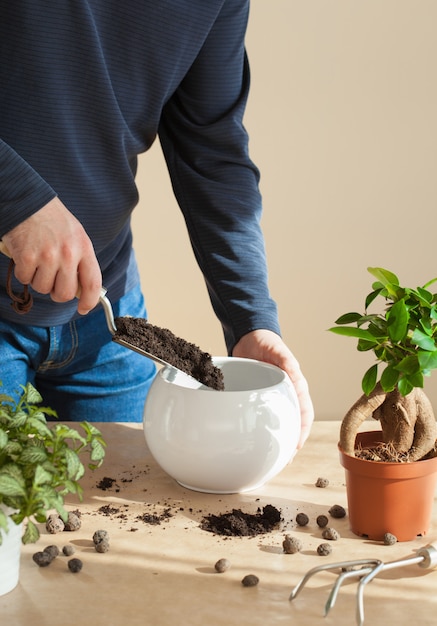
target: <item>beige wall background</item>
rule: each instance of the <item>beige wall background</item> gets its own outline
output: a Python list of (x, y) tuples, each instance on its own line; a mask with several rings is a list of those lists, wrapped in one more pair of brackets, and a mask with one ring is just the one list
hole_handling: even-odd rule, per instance
[[(351, 310), (363, 311), (364, 298), (372, 286), (367, 266), (381, 266), (397, 273), (404, 285), (417, 286), (436, 276), (437, 132), (437, 2), (431, 0), (252, 0), (247, 46), (252, 70), (252, 92), (245, 123), (251, 137), (251, 154), (262, 171), (261, 188), (264, 200), (263, 224), (268, 254), (271, 291), (278, 303), (284, 339), (297, 356), (310, 383), (317, 419), (339, 419), (358, 397), (362, 375), (372, 361), (372, 356), (357, 353), (354, 340), (334, 336), (326, 331), (341, 313)], [(134, 239), (151, 322), (163, 326), (215, 355), (225, 354), (221, 328), (212, 312), (203, 279), (195, 263), (179, 210), (174, 200), (158, 143), (141, 158), (139, 172), (140, 204), (134, 216)], [(437, 374), (427, 382), (427, 392), (437, 409)]]

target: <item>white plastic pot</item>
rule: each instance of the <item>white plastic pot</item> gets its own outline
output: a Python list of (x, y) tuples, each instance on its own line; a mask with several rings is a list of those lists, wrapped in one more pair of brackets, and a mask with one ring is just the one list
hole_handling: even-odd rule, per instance
[(160, 370), (149, 391), (144, 411), (144, 433), (149, 450), (163, 470), (183, 486), (196, 491), (220, 494), (244, 492), (258, 488), (276, 476), (292, 459), (296, 451), (300, 433), (300, 412), (296, 392), (287, 374), (276, 366), (254, 360), (230, 357), (213, 357), (214, 364), (223, 370), (225, 391), (195, 388), (187, 384), (188, 377), (175, 375), (173, 368), (165, 367)]
[(8, 532), (4, 532), (1, 528), (2, 543), (0, 546), (0, 596), (4, 595), (14, 589), (18, 583), (19, 576), (22, 530), (22, 524), (17, 525), (8, 517)]

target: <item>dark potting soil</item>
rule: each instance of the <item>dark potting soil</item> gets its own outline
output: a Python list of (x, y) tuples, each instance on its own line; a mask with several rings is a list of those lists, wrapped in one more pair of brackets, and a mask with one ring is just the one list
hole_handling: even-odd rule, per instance
[(281, 520), (281, 512), (272, 505), (267, 505), (261, 510), (259, 508), (257, 514), (248, 514), (239, 509), (233, 509), (231, 512), (219, 515), (211, 514), (203, 518), (200, 527), (204, 530), (218, 535), (235, 536), (254, 536), (272, 531), (277, 528)]
[(224, 390), (223, 374), (221, 370), (213, 365), (211, 355), (200, 350), (196, 345), (174, 335), (170, 330), (148, 323), (145, 318), (126, 317), (115, 317), (116, 332), (113, 337), (115, 341), (121, 339), (162, 359), (205, 385), (217, 390)]
[(105, 476), (105, 477), (98, 482), (97, 485), (98, 488), (105, 491), (106, 490), (111, 489), (116, 481), (116, 479), (108, 477)]

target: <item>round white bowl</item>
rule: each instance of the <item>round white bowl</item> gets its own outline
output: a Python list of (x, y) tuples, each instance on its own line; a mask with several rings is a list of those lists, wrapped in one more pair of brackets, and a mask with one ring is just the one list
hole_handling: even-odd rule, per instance
[(162, 469), (183, 486), (193, 490), (211, 493), (236, 493), (256, 489), (277, 475), (294, 457), (300, 434), (300, 413), (296, 392), (287, 374), (277, 367), (256, 360), (228, 357), (214, 357), (213, 362), (223, 370), (225, 391), (218, 391), (190, 384), (190, 378), (175, 373), (174, 368), (164, 367), (158, 373), (149, 391), (144, 412), (144, 433), (150, 452)]

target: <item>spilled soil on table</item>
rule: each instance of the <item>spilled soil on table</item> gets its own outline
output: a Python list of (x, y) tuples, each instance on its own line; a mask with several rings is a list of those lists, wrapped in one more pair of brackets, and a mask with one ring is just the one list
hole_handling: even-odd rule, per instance
[[(235, 508), (230, 511), (220, 514), (208, 514), (201, 519), (199, 526), (202, 530), (218, 535), (228, 537), (252, 537), (270, 532), (278, 528), (282, 520), (281, 511), (272, 505), (268, 504), (262, 508), (258, 507), (257, 512), (253, 514)], [(141, 523), (155, 526), (167, 522), (179, 512), (184, 512), (184, 507), (175, 507), (166, 502), (153, 504), (145, 502), (146, 512), (138, 514), (131, 513), (129, 504), (120, 504), (116, 506), (107, 503), (96, 510), (98, 514), (119, 520), (123, 523)], [(132, 482), (133, 479), (124, 478), (120, 480), (109, 477), (105, 477), (96, 484), (98, 489), (119, 493), (121, 489), (120, 483)], [(130, 527), (131, 532), (139, 529), (136, 527)], [(190, 507), (189, 512), (194, 513)], [(201, 509), (197, 513), (202, 514)]]
[(219, 515), (211, 514), (203, 518), (200, 526), (202, 529), (215, 534), (229, 536), (254, 536), (267, 533), (277, 528), (281, 521), (281, 512), (272, 505), (267, 505), (254, 514), (249, 514), (244, 512), (240, 509), (233, 509), (231, 512)]

